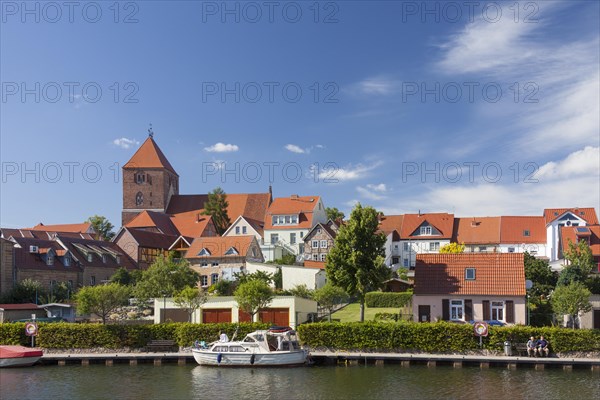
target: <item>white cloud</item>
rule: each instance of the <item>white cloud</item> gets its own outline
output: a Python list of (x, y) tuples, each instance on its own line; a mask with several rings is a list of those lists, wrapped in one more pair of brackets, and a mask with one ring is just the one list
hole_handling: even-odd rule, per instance
[(120, 147), (123, 149), (128, 149), (132, 147), (139, 146), (140, 142), (134, 139), (130, 139), (123, 137), (124, 138), (120, 138), (113, 140), (112, 144), (116, 146)]
[(301, 154), (307, 153), (307, 150), (300, 147), (296, 145), (292, 144), (287, 144), (284, 148), (289, 151), (294, 153)]
[(588, 146), (583, 149), (572, 153), (562, 160), (556, 162), (552, 161), (541, 166), (535, 176), (536, 179), (543, 180), (553, 180), (585, 175), (592, 176), (600, 176), (600, 147), (594, 147)]
[(382, 200), (386, 198), (387, 197), (379, 194), (375, 191), (369, 189), (367, 184), (367, 188), (363, 187), (360, 186), (356, 187), (357, 192), (364, 198), (372, 200)]
[[(493, 117), (506, 122), (488, 131), (488, 138), (493, 135), (504, 136), (519, 134), (517, 153), (533, 152), (550, 154), (557, 150), (571, 150), (587, 145), (597, 144), (598, 132), (600, 128), (599, 103), (600, 79), (598, 72), (599, 57), (598, 48), (600, 42), (596, 31), (592, 39), (568, 41), (562, 38), (549, 38), (546, 31), (557, 22), (551, 19), (564, 7), (570, 7), (568, 2), (546, 2), (537, 15), (539, 23), (516, 23), (510, 18), (503, 18), (494, 24), (480, 18), (468, 24), (458, 33), (441, 45), (443, 55), (436, 66), (443, 72), (454, 75), (468, 74), (470, 82), (479, 74), (480, 85), (494, 81), (500, 83), (504, 90), (502, 102), (497, 104), (487, 104), (481, 100), (477, 105), (479, 116), (488, 124), (494, 125)], [(520, 97), (514, 101), (514, 82), (519, 84)], [(537, 103), (524, 103), (525, 97), (537, 99)]]
[(353, 84), (346, 88), (345, 90), (356, 95), (367, 95), (384, 96), (396, 93), (400, 87), (400, 82), (392, 78), (382, 76), (377, 77), (368, 78)]
[(383, 192), (382, 193), (387, 191), (387, 188), (385, 184), (383, 183), (379, 183), (381, 184), (367, 184), (366, 187), (371, 190), (379, 192)]
[(337, 183), (343, 181), (357, 180), (368, 176), (370, 172), (378, 167), (383, 163), (377, 162), (371, 165), (366, 165), (358, 164), (355, 166), (350, 165), (343, 168), (331, 166), (320, 171), (319, 170), (318, 176), (324, 183)]
[(314, 146), (317, 148), (320, 149), (325, 149), (325, 146), (321, 144), (318, 144)]
[(239, 150), (238, 146), (234, 144), (226, 144), (219, 142), (209, 147), (205, 147), (204, 150), (208, 152), (235, 152)]

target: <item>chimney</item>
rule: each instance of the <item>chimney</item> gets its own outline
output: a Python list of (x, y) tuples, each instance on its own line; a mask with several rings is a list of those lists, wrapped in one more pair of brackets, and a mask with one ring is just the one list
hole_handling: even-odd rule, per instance
[(418, 212), (418, 216), (421, 217), (421, 211), (419, 208)]
[(289, 197), (293, 200), (297, 200), (299, 197), (299, 195), (297, 194), (293, 194)]

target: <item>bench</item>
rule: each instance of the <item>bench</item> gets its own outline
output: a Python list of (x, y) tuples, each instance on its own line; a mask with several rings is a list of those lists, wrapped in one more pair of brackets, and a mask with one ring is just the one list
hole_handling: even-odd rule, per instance
[(151, 341), (147, 343), (146, 348), (145, 347), (146, 352), (153, 351), (176, 351), (175, 346), (176, 344), (174, 340), (151, 340)]
[(515, 343), (513, 347), (519, 356), (521, 355), (528, 356), (527, 345), (526, 343)]

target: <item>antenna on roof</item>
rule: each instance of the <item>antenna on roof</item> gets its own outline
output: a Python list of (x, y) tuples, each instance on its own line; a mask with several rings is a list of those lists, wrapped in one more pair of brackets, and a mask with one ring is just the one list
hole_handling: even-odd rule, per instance
[(152, 127), (152, 123), (148, 124), (150, 125), (148, 131), (149, 137), (152, 138), (153, 138), (154, 133)]

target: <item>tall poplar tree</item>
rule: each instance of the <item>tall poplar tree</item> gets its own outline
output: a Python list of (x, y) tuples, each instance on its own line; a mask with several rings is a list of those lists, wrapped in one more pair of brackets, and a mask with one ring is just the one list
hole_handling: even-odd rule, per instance
[(203, 214), (212, 216), (211, 217), (218, 235), (222, 235), (231, 224), (231, 222), (227, 213), (228, 204), (227, 200), (227, 196), (223, 189), (218, 187), (208, 194), (208, 200), (205, 204)]

